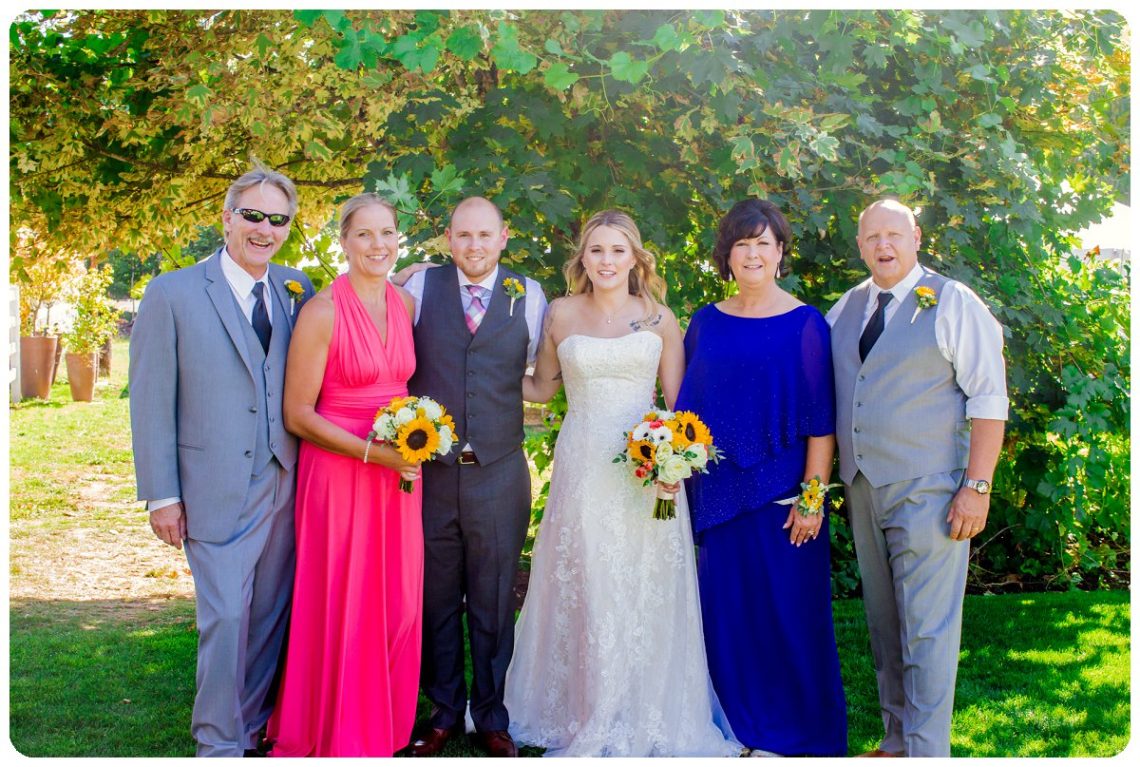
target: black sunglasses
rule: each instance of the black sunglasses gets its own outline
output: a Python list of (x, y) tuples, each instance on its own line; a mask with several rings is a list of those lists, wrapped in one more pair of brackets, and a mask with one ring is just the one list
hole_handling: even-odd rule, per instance
[(271, 226), (278, 227), (286, 226), (290, 222), (291, 216), (284, 214), (267, 214), (259, 210), (248, 208), (235, 208), (231, 211), (241, 216), (246, 221), (252, 223), (259, 223), (267, 218)]

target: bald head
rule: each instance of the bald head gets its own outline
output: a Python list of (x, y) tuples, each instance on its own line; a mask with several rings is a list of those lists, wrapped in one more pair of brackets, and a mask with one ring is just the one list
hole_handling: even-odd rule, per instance
[(466, 198), (460, 202), (452, 212), (450, 226), (454, 227), (457, 216), (464, 212), (479, 213), (491, 212), (496, 217), (499, 227), (502, 228), (504, 224), (504, 220), (500, 209), (492, 201), (480, 196), (474, 196)]
[(916, 219), (913, 212), (909, 207), (894, 199), (881, 199), (869, 205), (862, 212), (859, 217), (858, 222), (861, 230), (865, 217), (874, 210), (881, 209), (904, 215), (908, 220), (910, 225), (913, 227), (917, 225)]

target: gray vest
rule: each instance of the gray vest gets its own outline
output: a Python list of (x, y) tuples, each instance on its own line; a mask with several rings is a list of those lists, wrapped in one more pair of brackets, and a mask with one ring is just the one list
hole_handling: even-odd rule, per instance
[[(454, 417), (458, 433), (458, 446), (469, 443), (480, 463), (489, 464), (521, 448), (524, 436), (523, 423), (522, 379), (526, 369), (529, 332), (525, 316), (526, 295), (516, 301), (513, 314), (509, 311), (511, 302), (501, 283), (510, 276), (524, 282), (522, 277), (500, 266), (488, 309), (475, 335), (467, 327), (459, 291), (458, 271), (454, 264), (425, 271), (420, 316), (414, 330), (416, 372), (409, 382), (410, 394), (435, 398)], [(439, 461), (454, 463), (460, 454), (458, 447)]]
[(235, 297), (234, 308), (238, 313), (250, 360), (254, 373), (255, 399), (257, 403), (256, 438), (253, 453), (252, 469), (254, 474), (263, 470), (273, 456), (283, 466), (290, 469), (296, 457), (295, 438), (285, 431), (281, 412), (286, 358), (289, 346), (286, 333), (281, 329), (288, 326), (287, 310), (276, 299), (273, 290), (267, 289), (265, 295), (273, 301), (273, 327), (268, 354), (264, 350), (250, 322), (246, 320)]
[[(936, 307), (924, 308), (911, 323), (918, 304), (913, 290), (906, 296), (863, 363), (858, 352), (863, 314), (869, 294), (869, 286), (854, 289), (832, 329), (831, 339), (836, 386), (836, 431), (842, 480), (849, 485), (860, 471), (874, 487), (967, 467), (969, 447), (969, 428), (965, 413), (966, 396), (956, 384), (954, 367), (940, 353), (935, 336)], [(948, 279), (926, 269), (916, 286), (929, 286), (940, 297)]]

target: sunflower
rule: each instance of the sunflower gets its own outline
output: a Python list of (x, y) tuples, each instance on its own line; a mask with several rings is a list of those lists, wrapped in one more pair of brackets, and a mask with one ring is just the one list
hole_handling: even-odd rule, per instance
[(637, 463), (647, 463), (652, 464), (656, 456), (656, 447), (655, 443), (649, 440), (630, 440), (628, 444), (628, 453), (631, 459)]
[(669, 424), (674, 434), (674, 446), (679, 451), (683, 450), (691, 444), (698, 443), (708, 447), (713, 443), (710, 431), (694, 413), (686, 411), (676, 411), (674, 420)]
[(424, 418), (417, 417), (400, 427), (393, 446), (407, 462), (420, 462), (429, 460), (438, 448), (440, 440), (439, 435), (431, 422)]

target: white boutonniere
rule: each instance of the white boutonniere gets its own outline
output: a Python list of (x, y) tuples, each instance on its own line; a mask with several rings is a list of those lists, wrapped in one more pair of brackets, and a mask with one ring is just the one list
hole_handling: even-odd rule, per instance
[(290, 296), (290, 315), (294, 315), (295, 309), (296, 301), (302, 297), (304, 292), (302, 285), (297, 280), (286, 280), (283, 284)]
[(915, 293), (917, 306), (910, 321), (913, 324), (920, 312), (925, 309), (933, 307), (937, 305), (937, 297), (935, 291), (931, 288), (927, 286), (920, 286), (915, 288)]
[(524, 285), (519, 281), (513, 278), (509, 277), (504, 280), (502, 284), (506, 293), (510, 298), (509, 313), (513, 318), (513, 310), (517, 299), (525, 296), (526, 291)]

